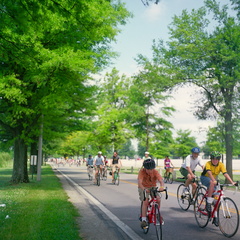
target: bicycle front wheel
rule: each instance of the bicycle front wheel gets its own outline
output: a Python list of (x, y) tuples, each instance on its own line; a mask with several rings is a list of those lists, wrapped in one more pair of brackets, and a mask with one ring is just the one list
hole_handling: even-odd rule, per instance
[(119, 185), (120, 181), (120, 177), (118, 172), (117, 174), (116, 185)]
[(207, 200), (205, 196), (204, 198), (204, 194), (200, 193), (199, 193), (196, 198), (195, 202), (194, 203), (194, 210), (195, 218), (199, 227), (203, 228), (206, 227), (209, 221), (209, 215), (206, 209), (206, 202)]
[(219, 227), (224, 236), (229, 237), (229, 238), (235, 235), (238, 230), (239, 224), (239, 214), (238, 209), (235, 203), (231, 198), (225, 197), (220, 201), (220, 202), (219, 206), (217, 212), (218, 210)]
[(173, 182), (173, 174), (170, 172), (168, 176), (168, 180), (171, 185)]
[(157, 238), (158, 240), (162, 240), (162, 219), (159, 208), (158, 204), (155, 204), (155, 218), (154, 216), (155, 223), (154, 223), (156, 231)]
[(97, 186), (100, 186), (100, 172), (97, 176)]
[(180, 184), (177, 190), (177, 198), (179, 205), (183, 210), (187, 211), (189, 209), (190, 205), (190, 195), (189, 195), (190, 193), (186, 195), (185, 192), (186, 187), (185, 186), (184, 184)]

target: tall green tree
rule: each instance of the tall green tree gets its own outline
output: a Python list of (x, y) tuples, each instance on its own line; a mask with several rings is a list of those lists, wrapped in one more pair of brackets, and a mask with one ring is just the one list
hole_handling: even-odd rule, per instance
[(128, 90), (129, 80), (124, 73), (121, 77), (117, 69), (113, 68), (111, 72), (106, 74), (103, 81), (101, 82), (101, 86), (99, 89), (99, 93), (97, 98), (98, 102), (98, 108), (96, 112), (96, 119), (97, 117), (96, 125), (96, 129), (94, 130), (94, 134), (96, 138), (96, 143), (99, 144), (99, 150), (107, 146), (111, 146), (112, 150), (117, 150), (132, 137), (132, 133), (130, 125), (126, 122), (126, 118), (128, 110), (126, 103), (126, 99), (128, 98)]
[(138, 55), (137, 61), (141, 70), (140, 70), (138, 74), (133, 77), (132, 83), (129, 92), (129, 101), (128, 106), (130, 110), (129, 113), (130, 113), (129, 118), (132, 123), (132, 125), (136, 132), (136, 136), (141, 143), (142, 141), (141, 145), (145, 144), (145, 150), (148, 151), (151, 145), (151, 140), (164, 130), (173, 128), (172, 124), (166, 119), (176, 110), (172, 107), (167, 105), (167, 100), (170, 96), (166, 94), (166, 91), (172, 87), (173, 83), (172, 81), (169, 81), (169, 75), (166, 74), (166, 69), (164, 69), (158, 61), (159, 60), (157, 52), (154, 51), (152, 61), (142, 55)]
[(90, 78), (90, 74), (95, 73), (107, 64), (112, 54), (109, 44), (119, 31), (118, 24), (124, 24), (126, 18), (130, 16), (123, 4), (117, 1), (102, 0), (100, 5), (98, 0), (55, 0), (32, 1), (22, 0), (3, 0), (0, 4), (0, 62), (0, 107), (1, 111), (0, 120), (1, 132), (10, 132), (14, 141), (14, 164), (12, 178), (12, 182), (28, 182), (27, 165), (27, 147), (39, 134), (39, 126), (43, 123), (45, 131), (52, 129), (56, 119), (61, 119), (61, 132), (68, 128), (69, 121), (78, 118), (78, 123), (81, 118), (81, 113), (87, 111), (89, 105), (88, 100), (88, 87), (86, 83)]
[[(229, 4), (223, 5), (214, 0), (206, 0), (204, 6), (196, 10), (192, 10), (189, 14), (185, 9), (180, 16), (175, 16), (172, 23), (169, 28), (170, 39), (164, 47), (161, 41), (158, 47), (159, 52), (164, 54), (168, 61), (168, 65), (177, 68), (172, 78), (177, 78), (185, 84), (192, 83), (199, 87), (202, 97), (195, 105), (195, 115), (200, 119), (217, 118), (224, 123), (224, 133), (228, 173), (229, 172), (232, 177), (233, 132), (233, 121), (240, 116), (237, 110), (239, 106), (239, 71), (240, 61), (239, 54), (240, 48), (239, 1), (229, 0)], [(232, 8), (230, 12), (229, 7), (232, 3)]]

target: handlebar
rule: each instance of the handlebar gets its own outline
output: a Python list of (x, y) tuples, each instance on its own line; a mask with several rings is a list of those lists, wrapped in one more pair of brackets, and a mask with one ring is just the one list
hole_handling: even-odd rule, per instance
[[(154, 188), (150, 189), (150, 195), (156, 197), (156, 193), (159, 192), (159, 193), (164, 192), (165, 192), (165, 199), (168, 199), (168, 194), (167, 189), (169, 188), (165, 187), (164, 189), (160, 190), (159, 191), (157, 186), (156, 188)], [(144, 194), (144, 202), (146, 199), (146, 190), (145, 188), (143, 192)]]

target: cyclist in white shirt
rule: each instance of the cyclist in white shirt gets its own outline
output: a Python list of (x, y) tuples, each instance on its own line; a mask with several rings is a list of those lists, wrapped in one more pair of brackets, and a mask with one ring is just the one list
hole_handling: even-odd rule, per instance
[(198, 165), (202, 167), (203, 170), (204, 166), (202, 159), (199, 155), (200, 151), (201, 150), (197, 147), (195, 147), (191, 149), (192, 154), (188, 155), (185, 160), (180, 169), (181, 174), (187, 179), (185, 183), (185, 186), (188, 187), (190, 183), (191, 185), (192, 183), (192, 193), (194, 193), (196, 189), (197, 186), (195, 182), (194, 184), (192, 181), (195, 177), (195, 170)]
[(93, 164), (95, 168), (95, 182), (96, 184), (97, 176), (100, 169), (100, 173), (102, 177), (102, 171), (104, 164), (105, 166), (104, 161), (104, 157), (102, 156), (102, 152), (98, 152), (98, 154), (99, 155), (95, 156)]

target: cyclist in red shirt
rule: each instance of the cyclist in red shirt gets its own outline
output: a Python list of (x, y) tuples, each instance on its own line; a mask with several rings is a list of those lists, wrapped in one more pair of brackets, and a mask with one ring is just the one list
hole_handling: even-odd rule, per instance
[[(146, 218), (147, 212), (148, 200), (150, 192), (150, 188), (157, 187), (157, 182), (159, 182), (160, 186), (159, 190), (163, 190), (164, 188), (164, 182), (162, 177), (159, 172), (155, 169), (156, 165), (154, 160), (152, 159), (146, 159), (143, 163), (143, 168), (139, 171), (138, 178), (138, 184), (139, 200), (143, 202), (142, 207), (142, 214), (141, 212), (142, 219), (141, 226), (142, 228), (146, 227), (148, 223), (147, 224)], [(157, 200), (160, 208), (160, 197), (158, 193)], [(146, 198), (144, 201), (144, 190), (146, 190)]]

